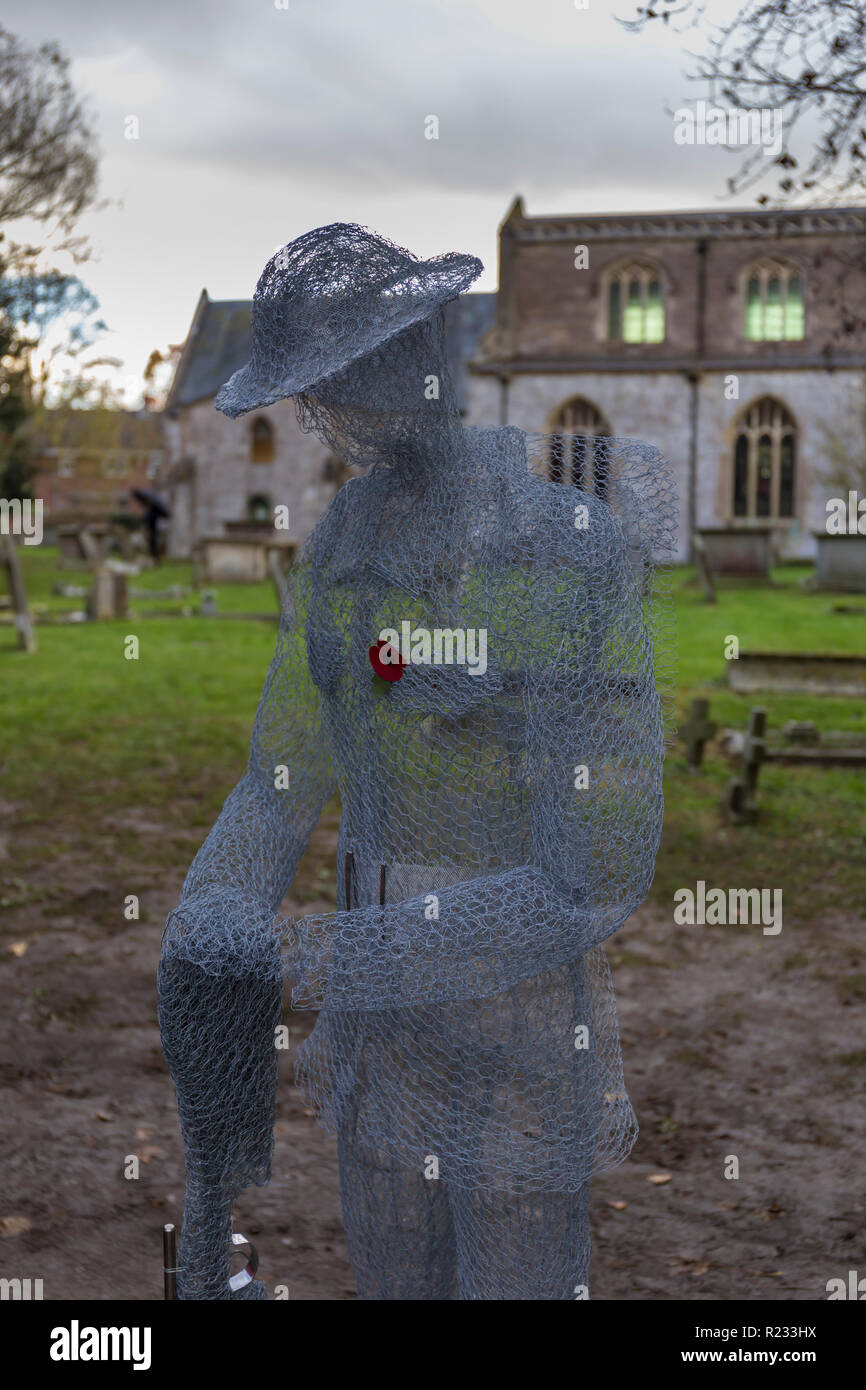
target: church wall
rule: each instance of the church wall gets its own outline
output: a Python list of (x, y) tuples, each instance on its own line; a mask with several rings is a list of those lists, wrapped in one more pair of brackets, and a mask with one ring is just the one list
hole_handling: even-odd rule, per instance
[(274, 429), (274, 460), (268, 464), (252, 462), (251, 424), (256, 415), (230, 420), (215, 409), (212, 398), (180, 409), (170, 429), (172, 464), (191, 459), (194, 466), (192, 479), (176, 485), (175, 491), (186, 488), (189, 500), (176, 499), (177, 522), (170, 534), (170, 552), (175, 555), (188, 554), (191, 542), (202, 537), (224, 534), (224, 522), (247, 519), (247, 498), (257, 495), (268, 497), (271, 507), (281, 504), (289, 505), (289, 537), (299, 542), (305, 539), (337, 490), (336, 479), (325, 476), (330, 452), (314, 436), (300, 432), (292, 401), (282, 401), (262, 412)]

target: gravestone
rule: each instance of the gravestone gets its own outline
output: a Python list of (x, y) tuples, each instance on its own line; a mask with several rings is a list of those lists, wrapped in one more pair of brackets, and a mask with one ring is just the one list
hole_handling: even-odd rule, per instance
[(725, 803), (729, 815), (736, 824), (754, 823), (758, 818), (757, 795), (758, 774), (766, 753), (766, 709), (755, 708), (750, 711), (749, 722), (743, 749), (741, 771), (739, 777), (732, 779), (726, 792)]
[(782, 727), (782, 736), (791, 743), (814, 746), (820, 743), (820, 733), (813, 721), (802, 721), (790, 720)]
[(741, 650), (738, 659), (726, 662), (728, 685), (735, 691), (750, 693), (763, 690), (844, 697), (866, 697), (866, 655), (846, 653), (792, 652)]
[(772, 528), (764, 526), (699, 528), (696, 534), (702, 541), (707, 565), (712, 575), (769, 580), (772, 561)]
[(127, 575), (109, 566), (102, 565), (96, 570), (88, 599), (88, 617), (92, 620), (107, 620), (127, 617)]
[(866, 593), (866, 535), (830, 535), (825, 532), (812, 532), (816, 543), (816, 558), (814, 586), (819, 591), (851, 592)]
[(709, 700), (705, 698), (697, 698), (692, 701), (689, 718), (680, 731), (681, 740), (686, 746), (688, 764), (695, 769), (701, 765), (705, 743), (716, 733), (717, 725), (708, 719), (709, 707)]

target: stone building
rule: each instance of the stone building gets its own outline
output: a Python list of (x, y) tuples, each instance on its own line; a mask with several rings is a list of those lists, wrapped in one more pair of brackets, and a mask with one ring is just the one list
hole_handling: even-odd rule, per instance
[(43, 501), (46, 523), (53, 528), (62, 524), (106, 523), (116, 517), (141, 518), (142, 512), (132, 495), (135, 488), (154, 489), (166, 463), (162, 416), (146, 410), (136, 412), (103, 407), (80, 409), (64, 407), (41, 411), (25, 425), (25, 435), (33, 476), (33, 495)]
[[(272, 522), (275, 506), (286, 505), (289, 513), (288, 539), (302, 542), (348, 474), (343, 464), (314, 436), (300, 431), (290, 399), (232, 421), (214, 408), (216, 390), (248, 359), (252, 303), (248, 301), (212, 301), (203, 289), (164, 407), (169, 464), (165, 479), (172, 510), (168, 540), (169, 554), (186, 557), (201, 540), (240, 530), (244, 523)], [(465, 363), (494, 319), (495, 295), (470, 294), (446, 307), (446, 324), (450, 365), (461, 401), (465, 405), (466, 385)]]
[(680, 494), (679, 559), (687, 558), (695, 528), (770, 526), (780, 556), (814, 555), (813, 531), (824, 528), (826, 498), (834, 493), (823, 478), (838, 451), (863, 453), (866, 278), (866, 209), (735, 211), (584, 216), (527, 216), (518, 197), (500, 228), (499, 286), (495, 323), (483, 339), (469, 372), (468, 420), (476, 424), (508, 423), (558, 435), (549, 463), (550, 477), (591, 485), (591, 460), (569, 443), (572, 435), (609, 434), (640, 438), (659, 447), (674, 466)]

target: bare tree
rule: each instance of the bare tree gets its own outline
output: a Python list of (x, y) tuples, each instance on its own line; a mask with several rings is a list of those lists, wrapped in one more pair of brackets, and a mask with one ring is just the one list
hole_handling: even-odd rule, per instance
[(75, 94), (69, 76), (69, 61), (53, 42), (31, 49), (0, 26), (0, 228), (25, 217), (44, 223), (55, 221), (59, 230), (68, 234), (82, 213), (96, 201), (98, 157), (94, 132), (82, 100)]
[[(32, 224), (42, 224), (53, 250), (66, 250), (80, 261), (88, 254), (86, 239), (72, 234), (82, 213), (96, 203), (98, 156), (94, 132), (82, 100), (75, 94), (69, 76), (69, 61), (52, 42), (30, 49), (0, 25), (0, 491), (6, 496), (24, 496), (30, 487), (25, 422), (42, 399), (50, 362), (61, 353), (76, 360), (105, 325), (94, 321), (96, 301), (79, 279), (53, 269), (38, 268), (43, 247), (10, 239), (9, 229), (22, 222), (32, 237)], [(37, 363), (36, 356), (51, 326), (63, 322), (67, 342), (46, 349)]]
[[(761, 193), (756, 200), (762, 204), (785, 205), (805, 194), (811, 203), (837, 201), (866, 189), (866, 3), (862, 0), (745, 0), (734, 19), (723, 28), (712, 24), (712, 6), (705, 0), (654, 0), (637, 9), (633, 18), (619, 21), (628, 29), (639, 32), (654, 22), (693, 29), (706, 18), (712, 30), (702, 52), (689, 54), (697, 66), (686, 76), (702, 84), (710, 101), (748, 111), (772, 109), (782, 112), (783, 145), (773, 163), (779, 169), (775, 194)], [(733, 195), (764, 180), (767, 161), (759, 148), (746, 155), (737, 172), (727, 182)], [(792, 140), (799, 129), (811, 143), (811, 153), (802, 163), (792, 151)]]

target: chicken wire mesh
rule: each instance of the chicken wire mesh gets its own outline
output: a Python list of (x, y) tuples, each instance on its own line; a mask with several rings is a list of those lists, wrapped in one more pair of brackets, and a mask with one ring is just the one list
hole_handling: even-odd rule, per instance
[[(434, 302), (423, 317), (345, 364), (345, 341), (358, 339), (353, 316), (330, 348), (336, 368), (297, 397), (299, 419), (365, 473), (344, 485), (312, 533), (286, 585), (277, 644), (256, 717), (248, 767), (190, 868), (179, 905), (166, 923), (160, 972), (160, 1022), (186, 1146), (187, 1183), (179, 1283), (182, 1298), (266, 1298), (260, 1281), (231, 1294), (227, 1282), (232, 1203), (241, 1190), (269, 1181), (277, 1072), (274, 1040), (285, 976), (296, 1008), (318, 1009), (316, 1026), (300, 1052), (296, 1075), (311, 1107), (338, 1141), (344, 1226), (359, 1295), (379, 1299), (571, 1299), (588, 1285), (590, 1176), (623, 1160), (637, 1128), (624, 1083), (613, 989), (603, 943), (643, 900), (650, 886), (662, 820), (662, 763), (671, 707), (673, 636), (658, 563), (673, 546), (676, 499), (659, 451), (629, 439), (531, 436), (514, 427), (466, 429), (459, 418), (444, 353), (442, 312)], [(278, 912), (320, 811), (335, 790), (341, 796), (336, 912), (290, 920)]]

